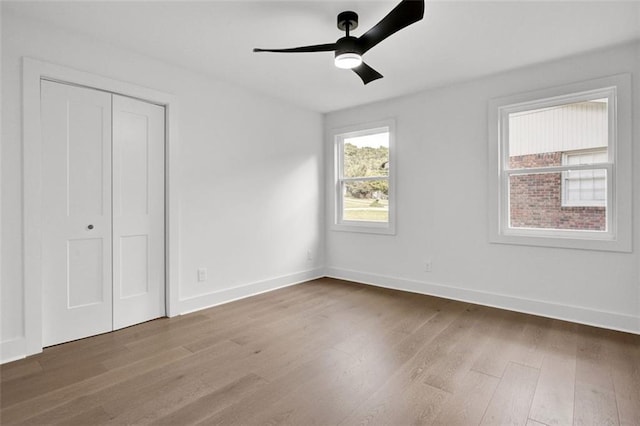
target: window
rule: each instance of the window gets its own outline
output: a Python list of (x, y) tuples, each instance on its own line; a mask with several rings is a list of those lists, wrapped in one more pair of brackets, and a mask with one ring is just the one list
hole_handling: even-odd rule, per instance
[(493, 100), (490, 106), (490, 167), (498, 172), (490, 178), (491, 241), (495, 242), (560, 247), (628, 251), (631, 247), (631, 166), (629, 158), (631, 146), (630, 135), (630, 82), (628, 76), (616, 76), (569, 86)]
[(394, 230), (394, 206), (393, 175), (394, 167), (393, 156), (394, 124), (391, 120), (385, 122), (339, 130), (334, 133), (335, 159), (335, 213), (333, 229), (347, 231), (381, 233), (393, 234)]
[[(602, 170), (570, 170), (563, 172), (562, 178), (562, 207), (606, 207), (606, 172)], [(562, 160), (562, 165), (574, 165), (597, 164), (607, 163), (608, 159), (607, 148), (585, 151), (571, 151), (563, 153)]]

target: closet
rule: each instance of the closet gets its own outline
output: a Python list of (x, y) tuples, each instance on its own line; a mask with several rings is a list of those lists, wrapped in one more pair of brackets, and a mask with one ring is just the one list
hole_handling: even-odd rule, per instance
[(165, 114), (164, 107), (127, 97), (88, 88), (41, 80), (42, 186), (43, 345), (48, 346), (110, 331), (163, 316), (165, 312), (164, 162), (165, 134)]

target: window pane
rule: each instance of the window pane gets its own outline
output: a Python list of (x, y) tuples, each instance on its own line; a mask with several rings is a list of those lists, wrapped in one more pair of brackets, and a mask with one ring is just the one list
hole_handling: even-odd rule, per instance
[(388, 209), (388, 180), (363, 181), (357, 181), (345, 182), (343, 185), (343, 212), (342, 219), (348, 221), (363, 221), (388, 222), (389, 218)]
[(384, 132), (370, 135), (347, 138), (344, 139), (343, 148), (344, 169), (343, 167), (344, 177), (359, 177), (388, 176), (389, 172), (389, 132)]
[[(606, 231), (606, 169), (596, 169), (577, 172), (564, 172), (515, 175), (509, 176), (509, 218), (510, 228), (525, 228), (571, 230)], [(592, 177), (589, 184), (582, 183), (581, 178), (573, 179), (574, 173), (590, 173)], [(584, 199), (591, 199), (591, 204), (587, 203)], [(564, 191), (564, 205), (562, 191)]]
[[(601, 169), (595, 169), (591, 170), (586, 170), (568, 171), (563, 173), (563, 205), (568, 206), (604, 206), (606, 203), (606, 171)], [(568, 165), (577, 165), (603, 163), (608, 161), (607, 148), (604, 149), (574, 152), (568, 152), (563, 154), (563, 164)]]
[(606, 202), (606, 170), (583, 170), (579, 171), (568, 171), (563, 173), (564, 205), (582, 205), (586, 206), (593, 205), (599, 205), (604, 206)]
[(608, 102), (605, 98), (513, 113), (509, 114), (509, 161), (508, 168), (515, 169), (554, 166), (561, 165), (563, 160), (563, 153), (584, 150), (598, 150), (597, 154), (587, 154), (583, 160), (571, 159), (565, 164), (578, 164), (602, 162), (607, 162), (606, 150), (608, 146)]

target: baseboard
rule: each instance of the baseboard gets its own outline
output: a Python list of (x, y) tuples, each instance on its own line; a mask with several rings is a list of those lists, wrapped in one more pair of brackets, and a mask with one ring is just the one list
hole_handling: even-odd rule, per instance
[(228, 289), (224, 289), (218, 291), (180, 300), (179, 309), (180, 314), (185, 314), (252, 296), (271, 291), (281, 288), (303, 283), (314, 279), (321, 278), (325, 275), (323, 267), (315, 269), (255, 282)]
[(393, 277), (337, 268), (326, 268), (324, 274), (328, 277), (352, 281), (375, 286), (434, 296), (535, 315), (636, 334), (640, 334), (640, 317), (633, 316), (575, 306), (522, 298), (501, 294), (480, 291), (428, 282)]
[(20, 359), (26, 358), (26, 339), (22, 337), (14, 339), (0, 342), (0, 364), (6, 363)]
[[(631, 333), (640, 334), (640, 317), (626, 315), (574, 306), (517, 297), (433, 283), (374, 274), (339, 268), (318, 268), (310, 270), (251, 283), (230, 289), (226, 289), (186, 299), (182, 299), (179, 306), (180, 314), (185, 314), (282, 288), (306, 282), (318, 278), (327, 277), (351, 281), (381, 287), (451, 299), (514, 311)], [(0, 364), (26, 358), (26, 339), (22, 337), (6, 341), (0, 342)]]

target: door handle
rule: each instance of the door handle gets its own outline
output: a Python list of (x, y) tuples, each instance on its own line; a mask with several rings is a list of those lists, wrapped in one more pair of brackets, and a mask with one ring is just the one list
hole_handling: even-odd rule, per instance
[(95, 227), (91, 224), (90, 224), (86, 227), (90, 230), (91, 230)]

